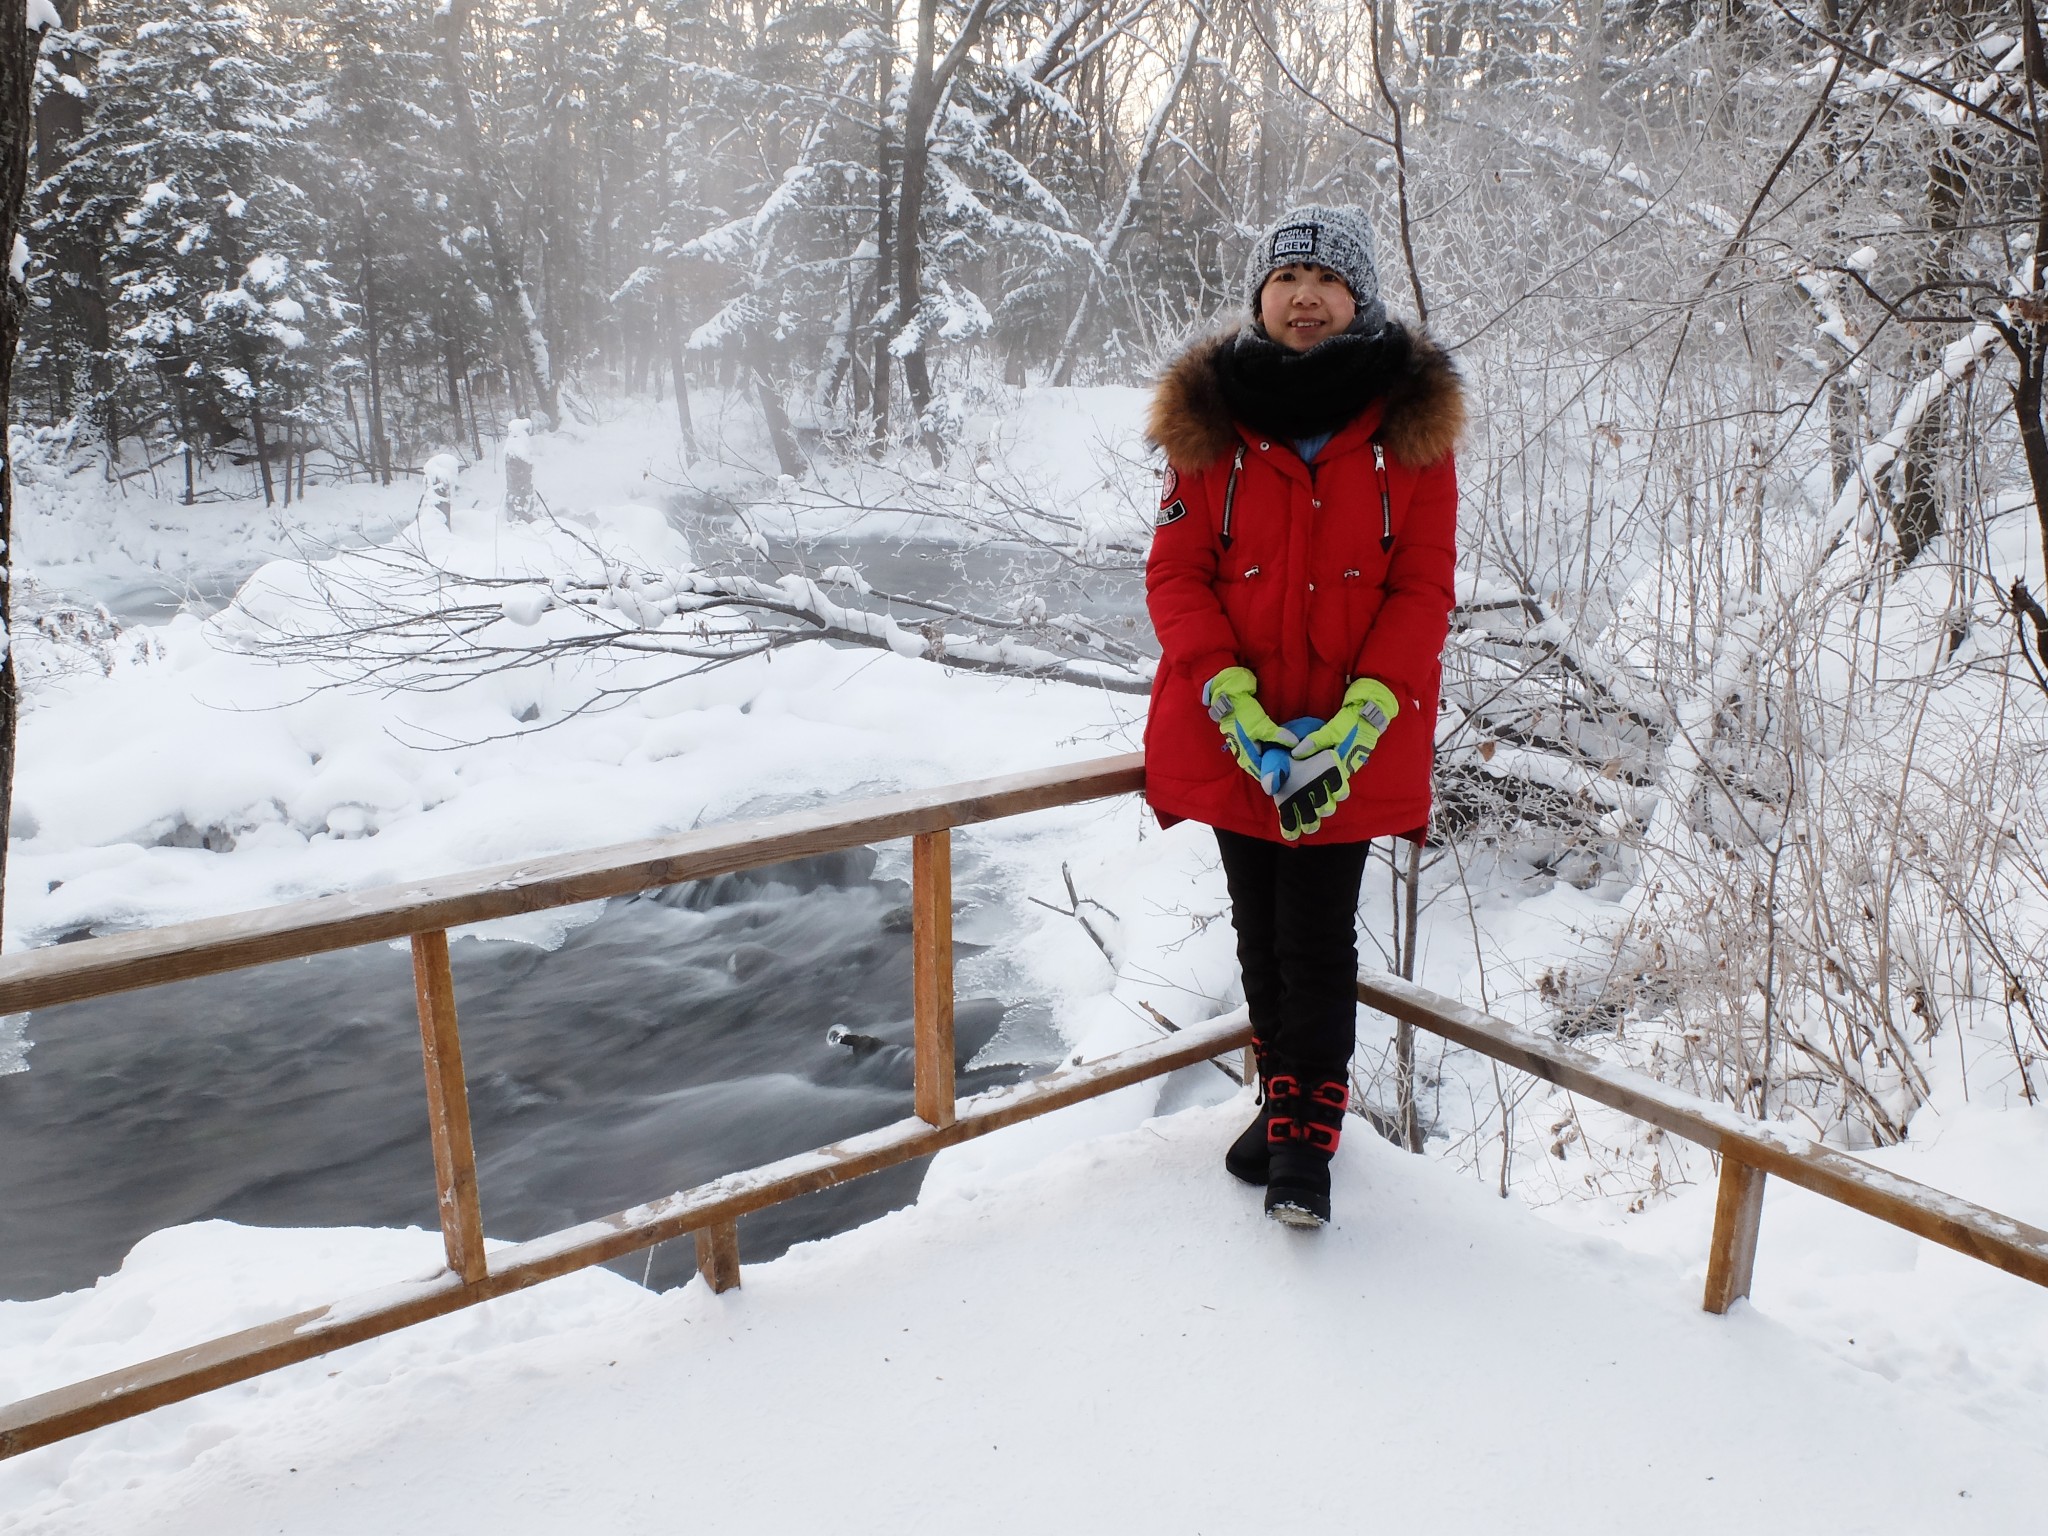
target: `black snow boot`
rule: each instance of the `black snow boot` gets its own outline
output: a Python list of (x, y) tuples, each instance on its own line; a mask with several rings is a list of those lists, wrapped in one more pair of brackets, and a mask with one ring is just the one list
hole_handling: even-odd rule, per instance
[(1267, 1182), (1269, 1154), (1269, 1125), (1275, 1108), (1266, 1084), (1274, 1069), (1266, 1044), (1255, 1039), (1252, 1044), (1256, 1064), (1259, 1093), (1258, 1110), (1250, 1124), (1226, 1151), (1225, 1162), (1227, 1171), (1239, 1180), (1252, 1185), (1263, 1185)]
[(1318, 1228), (1330, 1219), (1330, 1163), (1339, 1144), (1348, 1097), (1348, 1083), (1336, 1078), (1298, 1078), (1290, 1074), (1276, 1074), (1268, 1085), (1268, 1104), (1272, 1111), (1268, 1132), (1269, 1161), (1265, 1210), (1270, 1217), (1297, 1228)]

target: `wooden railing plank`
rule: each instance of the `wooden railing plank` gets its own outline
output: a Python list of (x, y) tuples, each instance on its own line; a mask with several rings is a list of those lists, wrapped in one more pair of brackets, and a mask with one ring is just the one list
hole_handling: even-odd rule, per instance
[(708, 1227), (732, 1223), (750, 1212), (895, 1165), (1248, 1045), (1251, 1027), (1243, 1010), (1100, 1060), (965, 1100), (953, 1125), (937, 1128), (915, 1118), (494, 1253), (483, 1281), (469, 1285), (447, 1271), (298, 1314), (0, 1407), (0, 1459), (390, 1332)]
[(913, 839), (913, 917), (915, 1113), (931, 1125), (944, 1127), (953, 1121), (955, 1110), (954, 960), (953, 952), (950, 830), (919, 834)]
[(2039, 1284), (2048, 1285), (2048, 1232), (1876, 1167), (1775, 1126), (1750, 1119), (1729, 1108), (1707, 1102), (1384, 973), (1360, 977), (1357, 995), (1368, 1006), (1647, 1122), (1760, 1170)]
[(534, 860), (0, 956), (0, 1014), (12, 1013), (489, 920), (631, 893), (828, 852), (1136, 791), (1143, 786), (1142, 753), (808, 810), (748, 822)]
[(443, 930), (414, 935), (412, 942), (416, 989), (438, 1205), (449, 1269), (471, 1284), (482, 1279), (486, 1271), (484, 1236), (465, 1076), (460, 1046), (447, 933)]

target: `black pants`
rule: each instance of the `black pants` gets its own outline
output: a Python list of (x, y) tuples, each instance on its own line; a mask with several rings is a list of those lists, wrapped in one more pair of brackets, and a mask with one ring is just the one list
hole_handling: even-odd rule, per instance
[(1303, 1076), (1345, 1079), (1355, 1039), (1357, 958), (1355, 920), (1361, 881), (1370, 846), (1366, 841), (1295, 847), (1217, 829), (1216, 833), (1231, 902), (1244, 988), (1255, 1036), (1273, 1056)]

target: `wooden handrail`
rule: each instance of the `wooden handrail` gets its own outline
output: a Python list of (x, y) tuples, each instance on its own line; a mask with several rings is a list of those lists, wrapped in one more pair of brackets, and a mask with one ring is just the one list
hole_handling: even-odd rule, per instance
[(1136, 791), (1143, 786), (1143, 754), (1125, 756), (842, 804), (392, 886), (380, 887), (0, 956), (0, 1014), (8, 1014), (515, 915), (709, 878), (716, 875)]
[(1708, 1310), (1719, 1311), (1747, 1292), (1761, 1206), (1762, 1175), (1770, 1174), (2028, 1280), (2048, 1286), (2048, 1232), (1898, 1175), (1722, 1105), (1714, 1104), (1383, 973), (1359, 978), (1358, 997), (1369, 1006), (1722, 1154), (1723, 1171), (1707, 1298)]

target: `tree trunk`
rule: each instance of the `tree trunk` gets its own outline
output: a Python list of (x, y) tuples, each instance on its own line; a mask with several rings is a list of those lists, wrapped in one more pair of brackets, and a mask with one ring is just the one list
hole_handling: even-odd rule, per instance
[(369, 452), (372, 477), (387, 487), (393, 482), (384, 426), (378, 319), (372, 250), (367, 211), (363, 210), (359, 217), (360, 281), (367, 369), (366, 382), (366, 401), (370, 435)]
[(275, 505), (275, 491), (270, 466), (263, 416), (260, 408), (252, 398), (249, 407), (249, 416), (256, 459), (266, 507)]
[[(26, 23), (26, 6), (0, 3), (0, 251), (12, 251), (20, 234), (21, 209), (25, 192), (31, 130), (31, 91), (36, 61), (35, 45)], [(4, 902), (20, 704), (20, 680), (10, 642), (0, 664), (0, 902)], [(0, 275), (0, 431), (12, 418), (12, 382), (25, 296), (21, 283)], [(14, 542), (12, 524), (14, 501), (10, 454), (0, 453), (0, 578), (0, 641), (11, 641)]]
[(293, 498), (294, 459), (296, 451), (296, 432), (288, 419), (292, 404), (289, 390), (287, 389), (284, 403), (288, 418), (283, 451), (282, 504), (287, 509), (291, 506)]
[[(929, 149), (928, 135), (938, 96), (933, 73), (937, 0), (919, 0), (914, 68), (906, 106), (899, 207), (896, 220), (897, 328), (916, 325), (922, 304), (922, 283), (920, 227)], [(921, 335), (914, 346), (899, 358), (921, 434), (927, 434), (923, 418), (932, 398)]]
[[(2006, 339), (2016, 358), (2018, 378), (2012, 389), (2015, 412), (2034, 501), (2044, 563), (2043, 570), (2048, 572), (2048, 423), (2044, 423), (2043, 370), (2048, 361), (2048, 327), (2038, 323), (2015, 329)], [(2038, 677), (2048, 678), (2048, 609), (2042, 599), (2048, 597), (2048, 585), (2039, 599), (2028, 588), (2023, 576), (2014, 578), (2010, 597), (2016, 620), (2033, 625)]]
[[(119, 461), (119, 430), (106, 295), (100, 254), (113, 243), (103, 228), (66, 227), (48, 241), (48, 256), (60, 267), (60, 279), (48, 288), (50, 305), (68, 318), (70, 328), (84, 343), (83, 353), (74, 362), (65, 408), (75, 416), (87, 437), (97, 436), (105, 443), (109, 472)], [(71, 147), (85, 131), (85, 98), (58, 87), (44, 91), (33, 112), (37, 179), (55, 176), (67, 162)], [(58, 75), (75, 81), (85, 75), (86, 59), (79, 51), (67, 48), (53, 55), (50, 62)], [(84, 0), (62, 0), (58, 7), (62, 28), (72, 31), (79, 23)]]
[(1265, 42), (1261, 44), (1260, 91), (1258, 107), (1258, 131), (1251, 205), (1261, 230), (1275, 218), (1277, 193), (1286, 190), (1275, 186), (1278, 159), (1274, 150), (1280, 136), (1279, 112), (1280, 82), (1277, 54), (1278, 34), (1273, 0), (1257, 0), (1253, 23)]
[(442, 326), (452, 428), (451, 444), (459, 445), (464, 432), (462, 394), (461, 389), (462, 367), (461, 345), (452, 306), (444, 304), (442, 311)]
[[(988, 12), (990, 0), (976, 0), (944, 62), (934, 65), (937, 0), (919, 0), (913, 75), (906, 103), (900, 195), (896, 219), (897, 325), (915, 326), (922, 304), (921, 217), (929, 155), (929, 136), (938, 103)], [(900, 358), (911, 403), (936, 464), (943, 455), (924, 422), (933, 395), (921, 336)]]
[(671, 284), (665, 281), (661, 297), (660, 324), (666, 343), (674, 390), (678, 427), (685, 450), (693, 456), (697, 451), (685, 369), (685, 352), (675, 316), (675, 306)]
[(759, 356), (757, 342), (755, 355), (751, 358), (749, 366), (755, 380), (756, 390), (780, 473), (792, 477), (801, 475), (805, 467), (779, 394)]
[(516, 372), (515, 396), (521, 381), (530, 389), (547, 426), (552, 427), (560, 409), (547, 347), (539, 334), (537, 315), (518, 267), (517, 253), (508, 246), (503, 230), (502, 202), (495, 177), (487, 163), (467, 81), (462, 45), (469, 29), (470, 0), (449, 0), (441, 18), (444, 69), (453, 104), (458, 146), (469, 183), (472, 205), (485, 239), (494, 312), (502, 329), (507, 367)]
[(871, 375), (872, 442), (877, 450), (886, 442), (889, 426), (892, 378), (890, 344), (892, 327), (887, 306), (888, 275), (894, 249), (894, 218), (895, 193), (891, 167), (892, 155), (886, 107), (891, 75), (886, 61), (877, 69), (877, 223), (873, 313), (875, 329)]
[[(1900, 494), (1891, 512), (1901, 565), (1910, 565), (1943, 531), (1941, 447), (1947, 434), (1949, 415), (1945, 398), (1935, 401), (1914, 425), (1904, 446), (1900, 467)], [(1926, 194), (1929, 227), (1934, 239), (1922, 279), (1932, 286), (1953, 280), (1956, 232), (1961, 225), (1967, 188), (1964, 171), (1952, 139), (1943, 143), (1928, 166)], [(1915, 349), (1915, 372), (1924, 373), (1940, 363), (1942, 343), (1931, 339)]]

